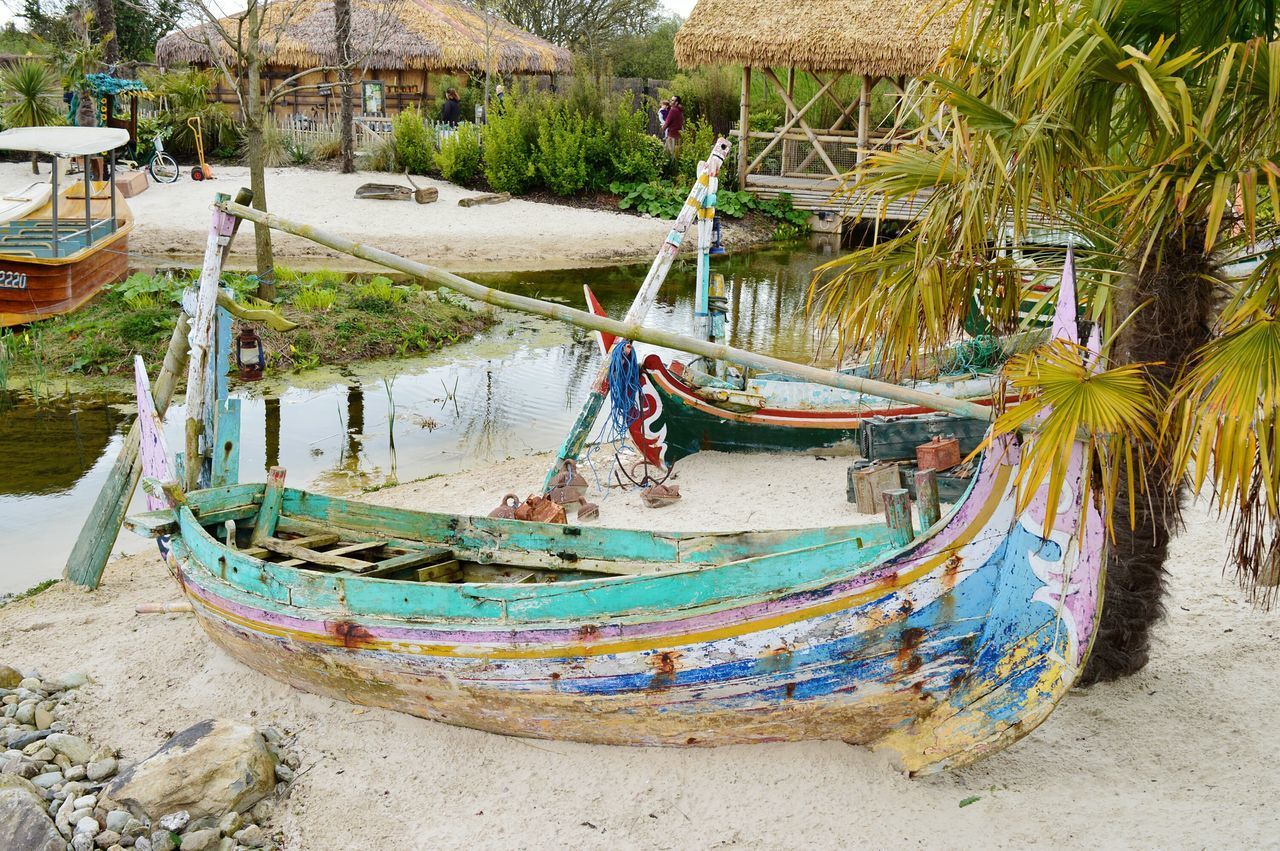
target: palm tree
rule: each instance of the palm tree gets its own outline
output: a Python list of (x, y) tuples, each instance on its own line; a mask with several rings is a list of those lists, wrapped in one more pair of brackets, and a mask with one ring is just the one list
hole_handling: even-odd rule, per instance
[[(22, 127), (45, 126), (61, 122), (61, 89), (58, 75), (49, 67), (35, 59), (25, 59), (6, 67), (0, 73), (0, 92), (3, 92), (4, 104), (0, 115), (6, 127)], [(33, 153), (31, 161), (33, 173), (39, 174), (38, 158)]]
[[(1062, 257), (1014, 262), (1010, 248), (1043, 258), (1047, 231), (1075, 243), (1086, 314), (1101, 329), (1106, 363), (1097, 366), (1080, 350), (1038, 350), (1012, 363), (1014, 385), (1040, 395), (1002, 417), (998, 429), (1011, 429), (1055, 402), (1054, 421), (1042, 426), (1061, 439), (1042, 441), (1024, 487), (1056, 472), (1053, 455), (1082, 428), (1096, 440), (1096, 487), (1111, 517), (1105, 607), (1085, 682), (1111, 679), (1134, 672), (1148, 661), (1149, 629), (1162, 613), (1167, 547), (1177, 525), (1184, 484), (1213, 483), (1216, 506), (1232, 518), (1233, 558), (1244, 583), (1265, 598), (1272, 592), (1256, 583), (1276, 574), (1280, 559), (1280, 177), (1280, 48), (1272, 0), (1216, 4), (1159, 0), (965, 0), (952, 50), (922, 88), (922, 106), (950, 135), (946, 147), (907, 146), (870, 157), (856, 176), (858, 189), (898, 199), (931, 190), (918, 221), (838, 261), (811, 289), (814, 308), (845, 345), (857, 350), (875, 345), (902, 371), (915, 351), (951, 340), (975, 306), (1001, 331), (1016, 328), (1032, 282), (1052, 281)], [(1251, 272), (1233, 277), (1226, 266), (1249, 250), (1261, 258)]]

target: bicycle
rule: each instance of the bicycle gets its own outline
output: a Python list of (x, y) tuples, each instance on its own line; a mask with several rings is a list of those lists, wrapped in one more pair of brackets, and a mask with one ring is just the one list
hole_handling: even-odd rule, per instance
[(164, 151), (163, 141), (167, 134), (163, 132), (157, 132), (154, 141), (154, 153), (147, 167), (152, 179), (159, 183), (170, 184), (176, 182), (180, 175), (180, 170), (175, 160)]

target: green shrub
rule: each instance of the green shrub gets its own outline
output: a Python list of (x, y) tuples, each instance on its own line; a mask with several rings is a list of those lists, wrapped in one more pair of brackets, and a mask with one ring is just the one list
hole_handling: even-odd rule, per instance
[(633, 110), (627, 99), (620, 99), (616, 108), (611, 114), (608, 129), (609, 145), (609, 168), (611, 181), (647, 183), (659, 178), (668, 158), (660, 140), (647, 132), (648, 122), (647, 107)]
[(424, 124), (422, 113), (415, 106), (404, 110), (393, 119), (392, 126), (396, 164), (399, 168), (414, 174), (430, 174), (434, 166), (435, 146), (433, 131)]
[(130, 309), (141, 310), (179, 303), (185, 282), (176, 281), (169, 275), (154, 275), (137, 271), (123, 281), (110, 287), (111, 292), (119, 296)]
[(404, 288), (395, 286), (391, 279), (384, 276), (375, 276), (355, 290), (352, 295), (351, 302), (352, 307), (363, 311), (377, 313), (389, 313), (397, 305), (406, 299), (407, 293)]
[(298, 290), (291, 300), (296, 309), (311, 313), (320, 313), (329, 312), (337, 303), (337, 293), (333, 290), (307, 286)]
[(542, 112), (547, 109), (548, 99), (530, 86), (522, 86), (517, 89), (513, 86), (514, 91), (508, 92), (504, 111), (500, 114), (495, 110), (485, 130), (484, 149), (484, 174), (494, 191), (511, 193), (517, 195), (525, 193), (534, 185), (537, 175), (535, 160), (538, 143), (539, 119)]
[(689, 184), (696, 178), (698, 163), (708, 157), (715, 142), (716, 136), (714, 128), (707, 123), (694, 119), (686, 122), (677, 156), (675, 160), (675, 176), (679, 181)]
[(455, 183), (471, 184), (481, 172), (482, 164), (479, 132), (473, 124), (461, 123), (455, 132), (443, 138), (439, 152), (434, 156), (435, 165), (445, 179)]
[(569, 109), (562, 108), (544, 114), (539, 122), (536, 166), (538, 175), (545, 186), (558, 195), (567, 196), (583, 190), (588, 181), (585, 121), (580, 115)]

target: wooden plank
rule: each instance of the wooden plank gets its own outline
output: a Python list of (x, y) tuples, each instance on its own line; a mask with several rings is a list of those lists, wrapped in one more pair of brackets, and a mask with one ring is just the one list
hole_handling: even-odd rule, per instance
[[(343, 556), (358, 552), (363, 552), (373, 549), (378, 549), (385, 546), (385, 542), (376, 540), (362, 542), (348, 543), (325, 551), (326, 555)], [(290, 559), (278, 563), (283, 566), (303, 566), (306, 562), (301, 559)], [(288, 541), (298, 545), (302, 539)]]
[[(834, 82), (834, 78), (823, 86), (811, 98), (806, 104), (803, 110), (796, 110), (794, 102), (785, 95), (785, 91), (771, 68), (765, 66), (764, 73), (772, 81), (783, 96), (788, 107), (793, 113), (783, 127), (749, 165), (748, 171), (753, 171), (759, 167), (769, 153), (797, 123), (802, 124), (802, 129), (806, 129), (808, 136), (815, 146), (819, 147), (818, 143), (812, 139), (812, 132), (803, 121), (804, 114), (821, 98)], [(838, 173), (832, 165), (826, 160), (833, 173)], [(826, 159), (825, 151), (821, 154)]]
[(462, 570), (460, 563), (455, 558), (441, 563), (418, 569), (415, 575), (417, 582), (453, 582), (460, 579)]
[(891, 543), (895, 546), (902, 547), (910, 543), (915, 536), (910, 509), (910, 499), (906, 488), (895, 488), (883, 491), (883, 499), (886, 523), (890, 530)]
[(937, 473), (934, 469), (916, 470), (915, 477), (915, 483), (916, 503), (922, 529), (928, 530), (941, 518), (937, 480)]
[[(305, 544), (268, 537), (259, 542), (260, 546), (266, 550), (311, 564), (316, 564), (356, 571), (369, 567), (369, 562), (318, 551)], [(338, 535), (331, 535), (310, 546), (320, 546), (338, 541)], [(308, 539), (297, 539), (303, 541)]]
[(241, 399), (222, 398), (218, 401), (215, 412), (214, 429), (215, 434), (212, 450), (212, 472), (210, 486), (215, 487), (235, 484), (239, 477), (239, 453), (241, 410)]
[(274, 536), (279, 518), (281, 505), (283, 500), (286, 468), (275, 466), (270, 469), (264, 490), (262, 503), (255, 524), (250, 544), (259, 547), (266, 538)]
[[(136, 421), (131, 427), (71, 551), (63, 571), (64, 579), (92, 590), (97, 588), (141, 474), (139, 451), (141, 431)], [(152, 387), (158, 415), (163, 415), (173, 397), (177, 376), (183, 370), (187, 356), (188, 319), (180, 312), (161, 368)]]
[(365, 563), (361, 571), (362, 575), (376, 577), (384, 576), (411, 568), (430, 564), (447, 559), (452, 559), (454, 553), (452, 549), (439, 547), (435, 547), (411, 552), (375, 563)]

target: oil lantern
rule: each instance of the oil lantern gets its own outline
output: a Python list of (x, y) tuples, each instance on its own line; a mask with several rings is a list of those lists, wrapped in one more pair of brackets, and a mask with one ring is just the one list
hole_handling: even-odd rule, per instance
[(252, 328), (244, 328), (237, 337), (236, 352), (236, 359), (239, 370), (239, 378), (243, 381), (256, 381), (262, 379), (265, 368), (265, 352), (261, 338)]

